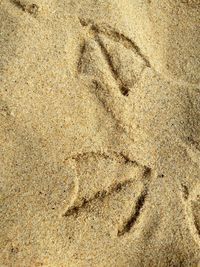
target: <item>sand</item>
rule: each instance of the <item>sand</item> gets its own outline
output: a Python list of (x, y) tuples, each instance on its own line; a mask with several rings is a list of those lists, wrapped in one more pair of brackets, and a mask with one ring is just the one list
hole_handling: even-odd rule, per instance
[(0, 250), (0, 267), (172, 267), (191, 267), (200, 265), (200, 4), (199, 0), (78, 0), (0, 0), (0, 181), (1, 185)]

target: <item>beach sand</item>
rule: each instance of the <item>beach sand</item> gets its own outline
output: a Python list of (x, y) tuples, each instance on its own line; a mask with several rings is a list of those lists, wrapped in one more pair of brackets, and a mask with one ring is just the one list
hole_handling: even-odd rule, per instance
[(200, 28), (200, 0), (176, 1), (158, 0), (33, 0), (0, 0), (0, 195), (1, 212), (0, 223), (0, 267), (180, 267), (199, 266), (200, 260)]

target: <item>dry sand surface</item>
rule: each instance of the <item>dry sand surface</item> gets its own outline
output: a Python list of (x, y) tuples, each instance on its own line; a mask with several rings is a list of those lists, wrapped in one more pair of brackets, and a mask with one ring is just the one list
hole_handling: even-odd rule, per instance
[(200, 258), (200, 0), (31, 0), (0, 0), (0, 194), (1, 215), (0, 220), (0, 267), (189, 267), (199, 266)]

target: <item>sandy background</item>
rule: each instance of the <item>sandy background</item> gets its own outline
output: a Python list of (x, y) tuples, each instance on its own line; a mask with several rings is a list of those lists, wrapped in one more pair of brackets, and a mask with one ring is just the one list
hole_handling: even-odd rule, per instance
[(33, 0), (0, 0), (0, 197), (1, 210), (0, 227), (0, 267), (33, 267), (37, 266), (54, 267), (116, 267), (169, 266), (182, 267), (197, 266), (200, 259), (200, 187), (199, 182), (200, 166), (200, 0), (177, 1), (89, 0)]

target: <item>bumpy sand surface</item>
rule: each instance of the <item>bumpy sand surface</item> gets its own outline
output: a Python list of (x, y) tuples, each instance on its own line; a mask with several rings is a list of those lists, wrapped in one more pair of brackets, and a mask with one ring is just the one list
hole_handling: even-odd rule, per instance
[(1, 191), (0, 244), (0, 267), (172, 267), (197, 267), (200, 260), (200, 0), (194, 0), (54, 0), (0, 0), (0, 187)]

